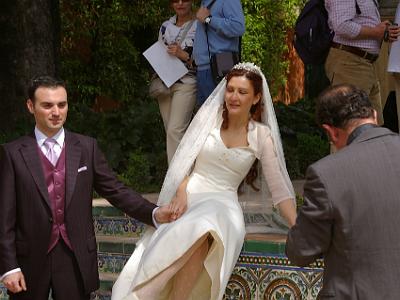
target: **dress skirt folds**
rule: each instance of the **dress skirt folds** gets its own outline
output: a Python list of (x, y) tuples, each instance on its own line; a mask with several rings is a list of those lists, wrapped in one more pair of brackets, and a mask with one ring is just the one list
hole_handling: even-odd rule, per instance
[[(144, 283), (171, 265), (179, 258), (183, 256), (196, 241), (207, 233), (211, 234), (214, 239), (204, 264), (205, 268), (192, 293), (191, 298), (196, 300), (221, 299), (225, 291), (220, 288), (226, 286), (240, 252), (245, 236), (243, 216), (241, 208), (235, 192), (210, 192), (189, 194), (188, 199), (189, 209), (182, 217), (173, 223), (161, 225), (152, 235), (149, 231), (136, 249), (134, 254), (129, 260), (113, 288), (113, 300), (122, 299), (136, 287)], [(159, 299), (169, 299), (169, 286), (168, 284)]]

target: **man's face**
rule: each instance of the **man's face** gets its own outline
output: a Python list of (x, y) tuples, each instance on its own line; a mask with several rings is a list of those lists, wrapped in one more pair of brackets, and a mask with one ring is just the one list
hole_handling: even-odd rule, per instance
[(40, 87), (35, 91), (34, 100), (28, 99), (27, 104), (28, 109), (35, 119), (37, 128), (47, 136), (51, 137), (57, 133), (62, 127), (66, 120), (68, 110), (67, 95), (65, 88), (60, 86), (55, 88)]

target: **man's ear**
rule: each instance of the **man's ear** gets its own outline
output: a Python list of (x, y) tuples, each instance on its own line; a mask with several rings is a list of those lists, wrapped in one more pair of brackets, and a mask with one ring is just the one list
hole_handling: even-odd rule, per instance
[(376, 125), (378, 124), (378, 115), (376, 110), (374, 108), (373, 111), (373, 120)]
[(27, 107), (30, 113), (33, 114), (34, 114), (34, 104), (32, 100), (30, 99), (29, 98), (26, 102)]
[(335, 127), (327, 124), (322, 124), (322, 127), (326, 132), (330, 141), (331, 142), (335, 145), (337, 142), (339, 138), (339, 135), (338, 128)]

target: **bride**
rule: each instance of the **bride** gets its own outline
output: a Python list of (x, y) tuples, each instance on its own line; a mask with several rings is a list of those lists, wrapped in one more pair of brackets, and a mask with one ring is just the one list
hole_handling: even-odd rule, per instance
[[(238, 188), (244, 180), (246, 188), (240, 188), (242, 196), (247, 198), (245, 208), (252, 207), (259, 211), (262, 207), (266, 212), (262, 214), (267, 222), (263, 226), (271, 232), (282, 232), (282, 221), (276, 213), (277, 209), (290, 227), (295, 223), (296, 211), (293, 188), (286, 170), (279, 131), (266, 79), (258, 67), (250, 63), (240, 63), (233, 68), (205, 102), (193, 120), (178, 148), (166, 176), (159, 198), (159, 205), (169, 204), (175, 214), (176, 220), (168, 224), (161, 224), (156, 230), (149, 228), (139, 242), (133, 254), (125, 266), (113, 288), (112, 300), (193, 299), (222, 299), (232, 271), (239, 256), (245, 237), (245, 224), (241, 207), (238, 197)], [(256, 205), (256, 194), (260, 194), (264, 201)], [(257, 160), (261, 163), (262, 171), (257, 167)]]

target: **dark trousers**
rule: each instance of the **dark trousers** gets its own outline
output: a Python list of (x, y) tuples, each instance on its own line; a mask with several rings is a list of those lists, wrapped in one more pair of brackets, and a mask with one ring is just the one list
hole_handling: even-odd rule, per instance
[(37, 285), (33, 287), (31, 286), (27, 286), (27, 291), (15, 294), (10, 294), (10, 300), (48, 300), (50, 291), (54, 300), (86, 300), (90, 299), (90, 295), (85, 295), (84, 290), (83, 283), (77, 262), (72, 251), (68, 248), (61, 239), (48, 255), (44, 269), (37, 272)]

